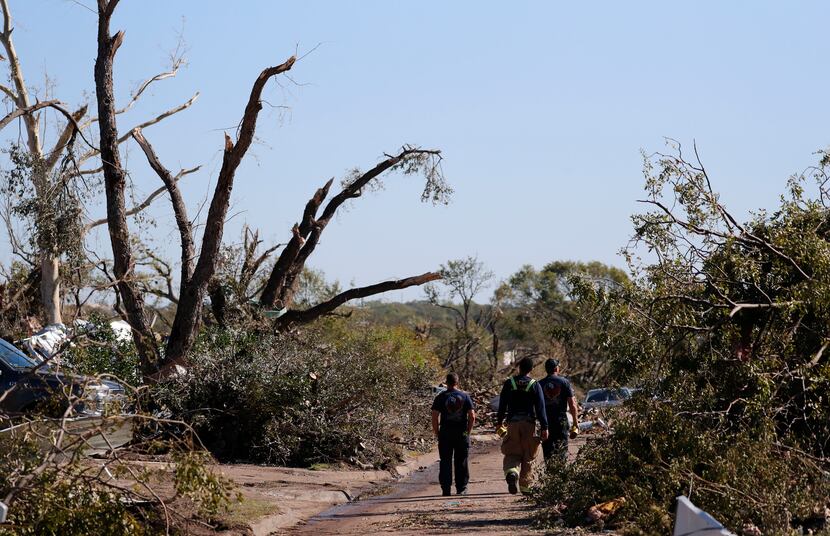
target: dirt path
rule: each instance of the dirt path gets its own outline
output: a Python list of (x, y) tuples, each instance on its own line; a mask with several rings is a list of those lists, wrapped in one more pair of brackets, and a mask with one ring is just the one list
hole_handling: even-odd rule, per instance
[(509, 534), (513, 535), (538, 534), (531, 526), (534, 506), (520, 496), (508, 495), (502, 469), (502, 459), (497, 440), (475, 440), (471, 451), (469, 496), (441, 497), (438, 482), (438, 464), (434, 463), (423, 470), (416, 472), (387, 488), (385, 494), (338, 506), (320, 514), (291, 530), (288, 534), (360, 535), (378, 533), (405, 535), (471, 533), (483, 535)]

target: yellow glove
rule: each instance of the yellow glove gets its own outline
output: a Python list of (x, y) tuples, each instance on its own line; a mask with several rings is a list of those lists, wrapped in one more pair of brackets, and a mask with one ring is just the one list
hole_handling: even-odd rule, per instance
[(579, 435), (579, 431), (578, 424), (575, 423), (572, 427), (571, 426), (569, 437), (570, 435), (570, 439), (574, 439)]

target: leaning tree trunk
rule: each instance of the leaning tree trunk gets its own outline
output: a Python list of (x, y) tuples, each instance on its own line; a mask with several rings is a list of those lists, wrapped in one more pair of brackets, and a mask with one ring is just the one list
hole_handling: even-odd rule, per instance
[(226, 134), (222, 164), (205, 223), (200, 253), (194, 267), (192, 229), (186, 214), (186, 208), (180, 192), (170, 172), (161, 163), (150, 144), (138, 128), (132, 132), (132, 136), (141, 147), (150, 165), (163, 181), (170, 195), (180, 234), (182, 250), (182, 272), (179, 297), (176, 313), (165, 350), (164, 363), (159, 367), (158, 374), (163, 375), (174, 366), (183, 363), (194, 343), (200, 325), (203, 303), (211, 280), (216, 270), (223, 236), (223, 231), (237, 168), (253, 142), (258, 116), (262, 108), (261, 96), (267, 82), (272, 78), (291, 69), (297, 59), (293, 56), (282, 64), (264, 69), (254, 82), (240, 125), (236, 143)]

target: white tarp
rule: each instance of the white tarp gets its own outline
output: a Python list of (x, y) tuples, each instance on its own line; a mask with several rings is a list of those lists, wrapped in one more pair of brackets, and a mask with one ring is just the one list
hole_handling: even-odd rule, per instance
[(31, 336), (19, 342), (32, 356), (39, 356), (41, 360), (47, 359), (56, 353), (62, 346), (69, 336), (67, 328), (64, 324), (59, 323), (47, 326)]
[[(87, 332), (92, 329), (92, 323), (79, 319), (74, 322), (74, 331), (61, 323), (48, 325), (28, 338), (22, 340), (18, 343), (27, 350), (29, 354), (42, 360), (50, 359), (61, 348), (74, 332), (75, 334)], [(112, 320), (109, 324), (114, 333), (116, 340), (120, 342), (129, 341), (132, 337), (132, 330), (129, 324), (122, 320)]]
[(729, 531), (720, 523), (707, 513), (696, 506), (685, 496), (678, 496), (677, 501), (676, 518), (673, 536), (714, 536), (718, 535), (731, 536), (735, 536), (735, 534)]

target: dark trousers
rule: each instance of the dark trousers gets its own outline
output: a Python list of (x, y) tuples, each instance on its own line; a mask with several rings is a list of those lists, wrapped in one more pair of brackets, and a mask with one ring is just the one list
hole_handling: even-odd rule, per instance
[(558, 461), (567, 462), (569, 433), (567, 417), (563, 419), (557, 416), (548, 415), (548, 421), (550, 426), (548, 439), (542, 443), (543, 455), (546, 462), (553, 457)]
[(447, 492), (451, 490), (453, 478), (452, 471), (454, 466), (456, 490), (460, 492), (467, 487), (469, 479), (468, 459), (469, 455), (469, 436), (465, 435), (463, 431), (443, 430), (439, 432), (438, 445), (440, 461), (439, 482), (443, 491)]

